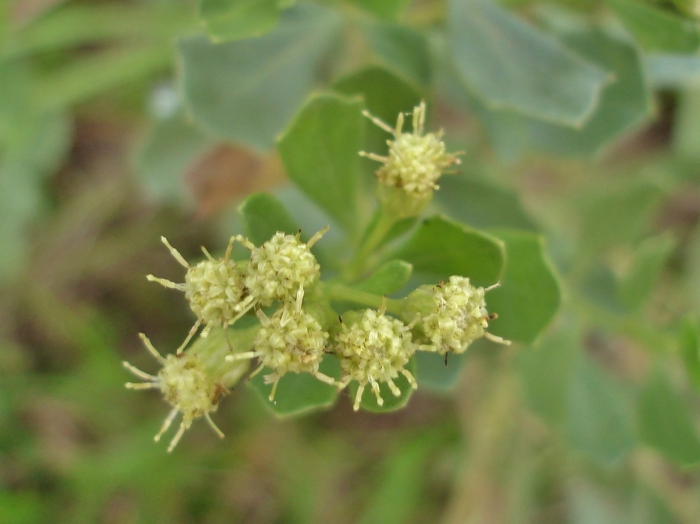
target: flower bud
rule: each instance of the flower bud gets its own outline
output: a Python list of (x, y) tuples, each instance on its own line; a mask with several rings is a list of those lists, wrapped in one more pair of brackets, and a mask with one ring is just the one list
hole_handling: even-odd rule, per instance
[(234, 238), (230, 242), (224, 258), (214, 259), (203, 246), (203, 251), (207, 258), (191, 267), (181, 254), (169, 244), (165, 237), (160, 238), (177, 261), (186, 268), (185, 283), (179, 284), (151, 275), (147, 276), (148, 280), (157, 282), (166, 287), (183, 291), (198, 320), (177, 352), (181, 352), (201, 324), (205, 326), (201, 336), (206, 338), (213, 327), (218, 326), (225, 328), (232, 324), (252, 307), (252, 300), (245, 289), (243, 272), (236, 263), (230, 259), (230, 255)]
[(401, 392), (393, 381), (402, 373), (413, 387), (417, 387), (416, 381), (410, 372), (404, 368), (415, 351), (410, 328), (398, 319), (387, 317), (383, 306), (379, 311), (368, 309), (358, 312), (350, 312), (344, 315), (342, 328), (335, 338), (335, 348), (340, 357), (343, 374), (340, 387), (345, 387), (353, 380), (358, 381), (359, 385), (353, 408), (358, 411), (366, 383), (370, 384), (376, 397), (378, 406), (384, 403), (380, 393), (379, 382), (386, 382), (395, 396), (400, 396)]
[[(404, 114), (399, 113), (396, 128), (392, 128), (366, 111), (362, 114), (371, 119), (373, 123), (394, 136), (394, 140), (387, 141), (389, 148), (388, 156), (384, 157), (373, 153), (360, 152), (361, 155), (384, 164), (375, 172), (380, 184), (379, 198), (385, 208), (402, 218), (418, 215), (431, 199), (433, 191), (439, 188), (437, 181), (449, 166), (461, 163), (456, 154), (446, 153), (445, 143), (441, 140), (442, 132), (424, 134), (424, 128), (426, 108), (424, 101), (418, 106), (414, 108), (412, 121), (413, 129), (411, 133), (403, 132)], [(400, 192), (382, 190), (383, 186), (389, 188), (398, 188)]]
[(227, 392), (227, 388), (235, 384), (247, 369), (247, 365), (240, 363), (229, 363), (224, 360), (224, 352), (230, 352), (223, 330), (217, 330), (216, 335), (206, 339), (201, 339), (186, 352), (177, 354), (170, 354), (164, 357), (158, 352), (144, 334), (140, 335), (147, 349), (162, 366), (156, 376), (146, 373), (124, 361), (124, 366), (135, 375), (145, 381), (141, 383), (126, 383), (128, 389), (159, 389), (172, 409), (155, 438), (156, 442), (167, 431), (179, 412), (183, 417), (179, 428), (168, 448), (168, 452), (172, 451), (184, 433), (195, 419), (204, 416), (211, 427), (221, 437), (225, 436), (211, 419), (210, 414), (218, 409), (220, 397)]
[(289, 372), (298, 373), (307, 372), (327, 383), (334, 385), (335, 381), (331, 378), (319, 372), (319, 365), (324, 355), (329, 335), (321, 326), (314, 316), (301, 309), (287, 305), (283, 305), (271, 317), (267, 317), (261, 310), (257, 311), (261, 326), (253, 342), (254, 353), (260, 361), (260, 365), (253, 375), (266, 367), (274, 371), (265, 377), (266, 384), (270, 382), (273, 386), (269, 399), (274, 400), (277, 385), (281, 377)]
[(244, 280), (245, 286), (255, 301), (263, 307), (268, 307), (275, 301), (290, 303), (297, 301), (299, 293), (303, 298), (304, 290), (317, 282), (320, 276), (320, 267), (310, 249), (325, 233), (328, 227), (316, 233), (307, 243), (300, 242), (299, 235), (289, 235), (279, 232), (261, 246), (257, 247), (241, 236), (237, 237), (251, 252), (247, 275)]
[(407, 296), (403, 318), (417, 323), (417, 329), (430, 344), (420, 346), (420, 350), (435, 351), (443, 355), (450, 351), (463, 354), (474, 340), (483, 337), (495, 342), (507, 345), (511, 343), (487, 332), (488, 322), (496, 316), (490, 316), (486, 310), (485, 293), (496, 286), (485, 288), (472, 286), (467, 277), (451, 276), (448, 283), (442, 283), (436, 286), (421, 286)]

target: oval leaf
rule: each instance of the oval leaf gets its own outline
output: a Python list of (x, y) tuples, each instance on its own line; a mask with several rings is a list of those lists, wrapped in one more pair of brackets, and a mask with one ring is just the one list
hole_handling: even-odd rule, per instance
[(546, 121), (577, 127), (585, 123), (596, 107), (601, 89), (609, 79), (606, 73), (568, 50), (553, 38), (526, 24), (491, 0), (451, 0), (448, 20), (451, 47), (457, 69), (464, 83), (491, 109), (508, 109)]
[(630, 414), (632, 410), (631, 400), (622, 386), (606, 374), (584, 354), (580, 354), (574, 368), (568, 399), (568, 421), (566, 434), (569, 445), (572, 450), (581, 452), (602, 463), (609, 464), (618, 460), (628, 453), (634, 446), (633, 425)]
[[(287, 373), (280, 379), (274, 401), (270, 402), (269, 397), (272, 386), (264, 383), (265, 369), (247, 383), (255, 390), (266, 407), (279, 417), (284, 417), (304, 414), (329, 407), (334, 403), (338, 395), (337, 388), (322, 382), (308, 373), (297, 374), (293, 373)], [(340, 362), (334, 355), (327, 355), (320, 364), (319, 371), (335, 378), (340, 378)]]
[(295, 234), (301, 229), (281, 202), (275, 196), (265, 193), (257, 193), (250, 196), (239, 206), (238, 210), (246, 236), (256, 245), (260, 245), (268, 240), (279, 231), (288, 234)]
[(667, 379), (659, 370), (655, 370), (651, 375), (639, 396), (637, 418), (640, 437), (644, 443), (656, 449), (678, 464), (684, 466), (700, 463), (700, 441), (687, 405), (673, 390)]
[(368, 278), (353, 287), (359, 290), (379, 295), (389, 295), (402, 289), (408, 282), (412, 273), (413, 266), (410, 264), (401, 260), (392, 260), (385, 263), (381, 266)]
[(182, 66), (182, 89), (185, 101), (195, 119), (211, 131), (260, 150), (270, 149), (274, 144), (275, 137), (284, 127), (317, 81), (317, 70), (340, 32), (342, 18), (335, 11), (312, 4), (304, 4), (285, 11), (276, 30), (260, 38), (232, 42), (216, 45), (203, 35), (179, 40), (178, 49)]
[(364, 136), (364, 124), (362, 114), (362, 103), (358, 100), (349, 100), (333, 95), (317, 95), (308, 100), (286, 132), (279, 138), (278, 149), (288, 175), (300, 189), (348, 231), (355, 231), (358, 223), (359, 162), (359, 152), (362, 147)]
[(507, 230), (495, 230), (493, 234), (505, 242), (507, 262), (500, 287), (489, 292), (486, 298), (489, 312), (498, 314), (499, 318), (490, 324), (489, 331), (512, 341), (531, 343), (550, 322), (559, 308), (561, 298), (559, 285), (553, 269), (544, 252), (544, 241), (541, 236), (530, 232)]
[(404, 260), (414, 265), (414, 270), (429, 274), (439, 279), (447, 279), (453, 275), (469, 277), (474, 285), (486, 286), (497, 282), (501, 275), (504, 263), (504, 244), (496, 238), (440, 216), (434, 216), (423, 221), (409, 239), (391, 253), (390, 258)]

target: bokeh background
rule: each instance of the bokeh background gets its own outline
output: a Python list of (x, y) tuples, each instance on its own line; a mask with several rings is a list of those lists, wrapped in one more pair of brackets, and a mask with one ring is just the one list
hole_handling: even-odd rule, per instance
[[(557, 2), (462, 0), (279, 2), (196, 1), (3, 0), (0, 4), (0, 521), (4, 524), (57, 523), (383, 523), (692, 524), (700, 521), (699, 359), (696, 309), (700, 304), (700, 38), (694, 2), (593, 1)], [(152, 373), (156, 368), (136, 335), (145, 331), (159, 348), (176, 348), (193, 323), (182, 297), (145, 281), (149, 272), (179, 282), (182, 271), (158, 240), (163, 234), (189, 258), (197, 258), (200, 244), (220, 252), (239, 227), (235, 208), (248, 193), (274, 191), (311, 231), (324, 220), (314, 206), (291, 188), (272, 145), (308, 93), (334, 85), (341, 92), (362, 92), (380, 112), (397, 100), (428, 97), (432, 129), (444, 127), (450, 149), (466, 151), (460, 173), (448, 180), (434, 207), (478, 228), (507, 227), (540, 233), (562, 289), (563, 304), (555, 319), (534, 343), (507, 348), (476, 344), (463, 361), (452, 363), (444, 387), (419, 389), (405, 409), (389, 414), (354, 413), (346, 394), (330, 409), (291, 419), (275, 419), (256, 392), (241, 382), (213, 416), (227, 437), (222, 442), (199, 420), (171, 455), (152, 440), (169, 408), (156, 393), (126, 391), (122, 359)], [(542, 104), (575, 75), (583, 75), (569, 108), (552, 116)], [(489, 69), (501, 59), (525, 66), (506, 79)], [(549, 73), (529, 86), (528, 66), (547, 62)], [(601, 97), (579, 112), (577, 96), (596, 91)], [(288, 42), (296, 33), (313, 37), (296, 51)], [(272, 10), (248, 20), (252, 5)], [(578, 58), (562, 59), (561, 44)], [(531, 87), (533, 99), (517, 98)]]

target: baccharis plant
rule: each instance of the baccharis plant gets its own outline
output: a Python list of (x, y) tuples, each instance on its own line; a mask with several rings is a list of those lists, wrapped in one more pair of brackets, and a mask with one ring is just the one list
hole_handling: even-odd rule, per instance
[[(422, 102), (412, 111), (413, 132), (403, 132), (404, 113), (399, 115), (395, 130), (365, 111), (364, 115), (392, 135), (386, 155), (359, 153), (383, 164), (377, 171), (378, 219), (370, 220), (364, 234), (356, 242), (354, 254), (334, 279), (321, 281), (322, 268), (312, 250), (325, 234), (328, 226), (303, 242), (301, 232), (270, 230), (270, 236), (258, 245), (243, 235), (233, 235), (223, 258), (215, 258), (203, 248), (205, 259), (193, 266), (163, 238), (172, 255), (186, 270), (182, 285), (148, 275), (148, 279), (184, 293), (196, 320), (185, 342), (173, 353), (163, 358), (143, 334), (145, 346), (163, 367), (153, 376), (125, 363), (126, 367), (145, 382), (126, 384), (131, 389), (159, 389), (172, 408), (156, 440), (166, 431), (179, 413), (183, 420), (167, 451), (171, 451), (195, 418), (204, 417), (218, 434), (223, 436), (209, 415), (217, 410), (219, 400), (245, 373), (251, 360), (257, 361), (249, 379), (266, 369), (263, 385), (269, 388), (269, 400), (274, 406), (279, 384), (289, 374), (304, 374), (319, 382), (306, 387), (325, 387), (340, 391), (356, 382), (352, 409), (357, 410), (371, 400), (380, 409), (392, 398), (406, 397), (420, 385), (413, 371), (415, 353), (463, 353), (476, 340), (483, 337), (500, 344), (511, 343), (486, 331), (495, 314), (487, 312), (486, 293), (499, 284), (491, 281), (486, 288), (473, 285), (468, 275), (453, 275), (447, 280), (419, 286), (402, 298), (387, 298), (396, 289), (369, 289), (361, 282), (377, 270), (392, 226), (405, 218), (418, 216), (431, 199), (445, 170), (460, 162), (455, 154), (448, 153), (439, 133), (425, 133), (426, 104)], [(411, 264), (402, 261), (384, 270), (382, 279), (407, 279)], [(233, 242), (240, 242), (250, 253), (247, 260), (232, 259)], [(245, 330), (250, 336), (240, 338), (237, 322), (246, 315), (256, 322)], [(337, 364), (322, 371), (326, 359), (335, 360)], [(201, 337), (187, 348), (201, 326)]]

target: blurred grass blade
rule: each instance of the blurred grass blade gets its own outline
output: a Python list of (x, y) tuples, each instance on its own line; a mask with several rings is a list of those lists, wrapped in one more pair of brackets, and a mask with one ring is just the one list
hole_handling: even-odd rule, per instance
[(47, 52), (99, 42), (123, 41), (133, 43), (168, 43), (174, 36), (196, 28), (197, 22), (194, 10), (183, 4), (164, 6), (125, 4), (112, 3), (104, 5), (70, 4), (52, 11), (13, 33), (3, 48), (4, 54), (11, 56), (43, 52)]
[(217, 43), (261, 36), (272, 30), (279, 21), (279, 13), (278, 0), (202, 0), (200, 7), (200, 16), (211, 39)]
[(638, 1), (628, 0), (606, 0), (608, 4), (641, 46), (650, 51), (692, 53), (697, 50), (700, 45), (700, 28), (695, 20), (683, 18), (674, 14), (670, 11)]
[(633, 263), (619, 283), (618, 295), (621, 302), (633, 311), (641, 307), (650, 296), (657, 282), (665, 264), (676, 246), (676, 242), (672, 234), (666, 233), (645, 240), (640, 244), (635, 253)]
[(52, 110), (82, 103), (107, 90), (122, 86), (127, 83), (137, 81), (172, 67), (172, 52), (168, 45), (140, 48), (120, 48), (97, 52), (78, 58), (55, 71), (43, 75), (36, 83), (34, 95), (39, 105), (45, 110)]

